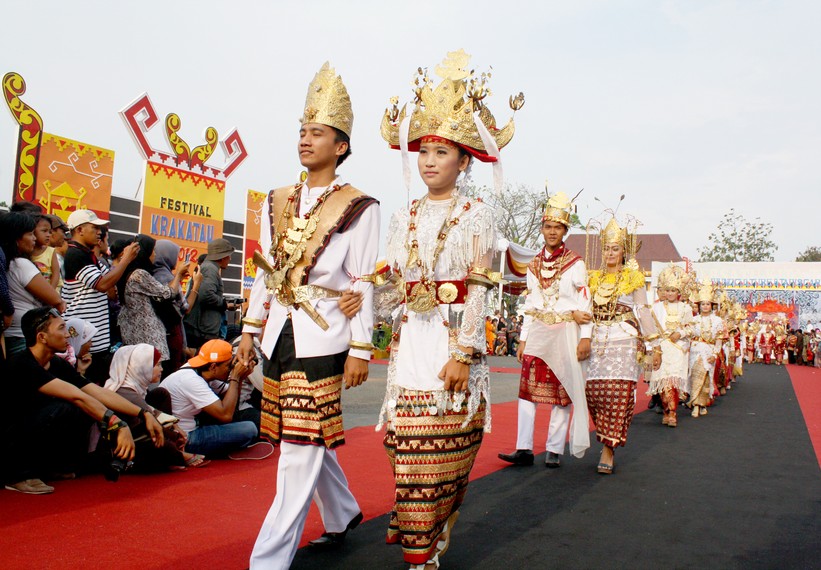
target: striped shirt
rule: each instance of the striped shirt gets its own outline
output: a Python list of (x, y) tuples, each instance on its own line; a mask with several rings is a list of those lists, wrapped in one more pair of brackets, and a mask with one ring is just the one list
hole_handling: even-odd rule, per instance
[(98, 329), (92, 340), (91, 353), (109, 352), (110, 346), (108, 298), (105, 292), (96, 291), (95, 287), (104, 274), (92, 251), (86, 247), (71, 240), (64, 259), (65, 281), (61, 293), (66, 305), (65, 318), (80, 318), (92, 324)]

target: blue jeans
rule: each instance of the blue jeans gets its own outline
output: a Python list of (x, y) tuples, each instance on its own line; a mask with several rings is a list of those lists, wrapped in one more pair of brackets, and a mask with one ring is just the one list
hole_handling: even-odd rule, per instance
[(248, 446), (253, 443), (258, 434), (258, 428), (251, 422), (245, 421), (216, 425), (207, 425), (199, 427), (188, 433), (188, 441), (185, 448), (186, 452), (211, 456), (225, 455), (229, 453)]

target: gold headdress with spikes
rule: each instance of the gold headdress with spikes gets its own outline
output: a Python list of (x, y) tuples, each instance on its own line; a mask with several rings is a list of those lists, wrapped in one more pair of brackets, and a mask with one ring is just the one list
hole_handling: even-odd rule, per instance
[(675, 289), (682, 293), (684, 292), (689, 280), (689, 276), (685, 270), (671, 262), (669, 266), (664, 268), (659, 274), (658, 281), (658, 286), (661, 288), (666, 288)]
[(340, 76), (336, 75), (334, 69), (330, 67), (329, 62), (325, 62), (310, 84), (306, 98), (303, 114), (299, 122), (303, 125), (309, 123), (319, 123), (333, 127), (345, 133), (350, 137), (353, 123), (353, 113), (350, 98)]
[(563, 192), (559, 192), (549, 197), (542, 217), (542, 221), (549, 221), (563, 224), (568, 230), (571, 225), (571, 217), (575, 210), (575, 206), (572, 200)]
[(615, 217), (613, 217), (606, 225), (600, 233), (600, 238), (602, 245), (611, 244), (620, 244), (626, 248), (628, 235), (627, 228), (620, 227)]
[[(443, 138), (479, 152), (473, 154), (480, 160), (491, 163), (497, 159), (490, 154), (492, 149), (488, 148), (474, 119), (475, 114), (489, 133), (498, 150), (508, 144), (513, 136), (515, 127), (512, 117), (502, 129), (497, 128), (495, 119), (483, 101), (492, 92), (486, 85), (491, 76), (489, 72), (476, 76), (468, 67), (470, 56), (461, 49), (459, 51), (449, 52), (446, 59), (434, 70), (443, 79), (434, 89), (425, 69), (418, 68), (414, 86), (414, 108), (410, 111), (408, 142), (413, 143), (427, 136)], [(381, 123), (381, 136), (394, 148), (400, 148), (400, 126), (408, 113), (407, 104), (398, 109), (399, 97), (392, 97), (392, 107), (386, 110)], [(524, 105), (524, 95), (520, 93), (509, 101), (514, 112)]]
[(694, 297), (693, 301), (698, 303), (703, 302), (707, 302), (716, 303), (715, 292), (711, 281), (707, 280), (701, 283), (700, 283)]

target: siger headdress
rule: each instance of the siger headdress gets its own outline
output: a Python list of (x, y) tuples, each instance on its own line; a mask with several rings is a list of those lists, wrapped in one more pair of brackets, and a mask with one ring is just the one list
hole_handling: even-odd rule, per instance
[[(494, 185), (499, 193), (502, 186), (502, 177), (499, 151), (511, 141), (515, 129), (512, 117), (502, 128), (497, 128), (495, 118), (485, 104), (485, 98), (492, 93), (486, 84), (492, 75), (488, 72), (477, 75), (467, 67), (471, 57), (463, 50), (449, 52), (444, 61), (434, 69), (442, 81), (434, 87), (428, 76), (427, 69), (418, 68), (414, 83), (412, 109), (406, 104), (399, 110), (399, 97), (391, 97), (391, 107), (386, 110), (381, 123), (381, 135), (391, 148), (402, 150), (403, 154), (406, 186), (409, 186), (410, 176), (407, 155), (407, 151), (417, 151), (425, 138), (449, 141), (481, 161), (494, 163)], [(514, 112), (524, 106), (524, 95), (520, 93), (509, 98), (509, 103)]]
[(350, 98), (340, 76), (336, 75), (335, 70), (330, 66), (329, 62), (325, 62), (309, 85), (302, 117), (299, 119), (302, 125), (309, 123), (319, 123), (333, 127), (343, 132), (350, 137), (353, 123), (353, 113)]

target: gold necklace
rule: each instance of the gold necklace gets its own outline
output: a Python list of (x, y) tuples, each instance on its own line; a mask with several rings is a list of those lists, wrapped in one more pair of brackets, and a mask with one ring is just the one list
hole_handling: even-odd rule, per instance
[[(406, 293), (406, 304), (409, 309), (418, 313), (425, 313), (438, 306), (439, 302), (436, 292), (436, 286), (434, 280), (429, 277), (428, 272), (434, 272), (438, 258), (444, 248), (447, 237), (451, 229), (458, 224), (461, 216), (471, 208), (471, 202), (467, 200), (459, 214), (451, 218), (457, 202), (457, 196), (454, 195), (439, 231), (430, 264), (425, 264), (419, 254), (418, 247), (416, 218), (418, 214), (427, 202), (427, 196), (413, 202), (411, 207), (408, 228), (408, 240), (405, 245), (408, 252), (408, 261), (405, 268), (418, 267), (420, 272), (419, 282), (415, 284), (410, 293)], [(442, 317), (444, 325), (449, 328), (449, 324)]]
[(283, 286), (287, 272), (295, 266), (301, 259), (307, 246), (307, 241), (311, 238), (317, 227), (321, 210), (329, 196), (341, 188), (338, 184), (330, 184), (317, 199), (310, 209), (302, 216), (296, 213), (304, 184), (300, 182), (294, 188), (287, 200), (287, 204), (283, 209), (273, 233), (271, 246), (269, 251), (273, 260), (272, 266), (274, 270), (266, 281), (266, 285), (277, 293), (278, 298), (287, 304), (288, 298), (287, 292), (283, 291)]

